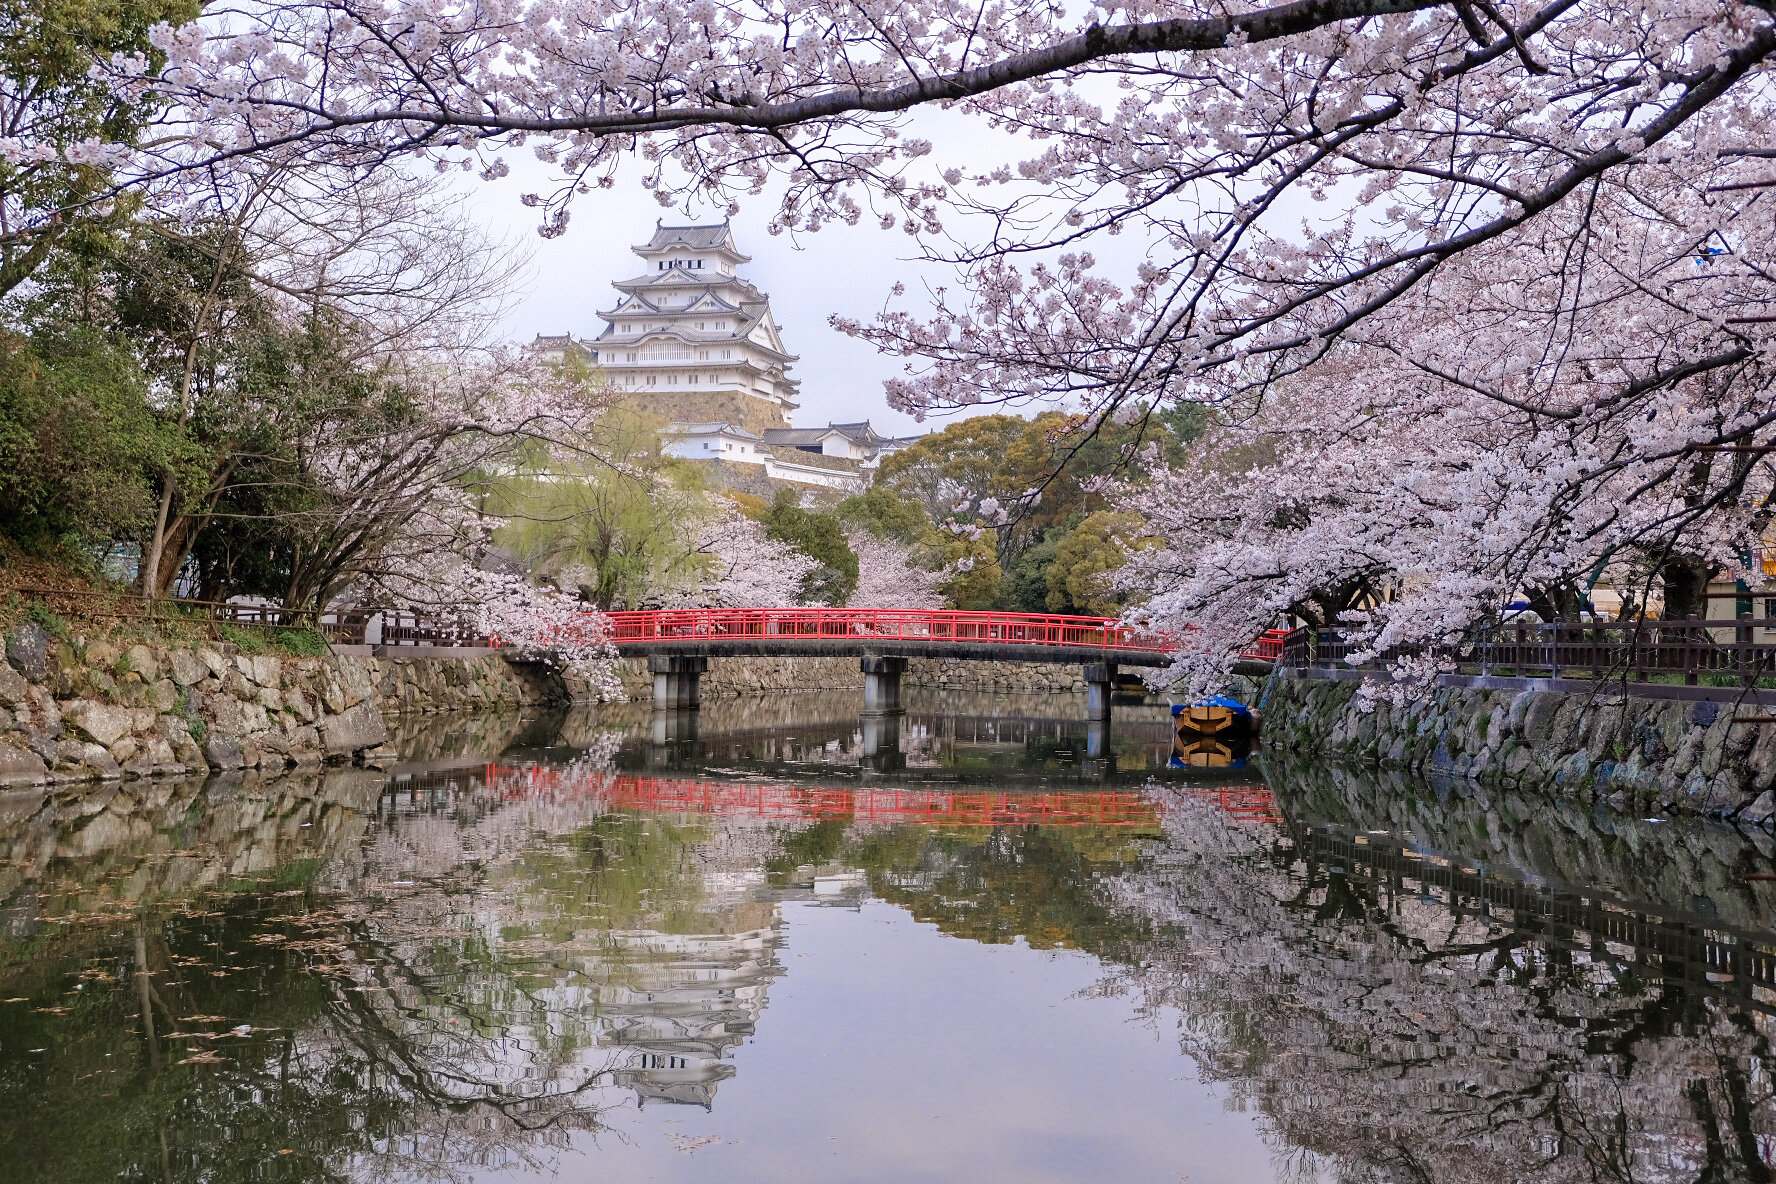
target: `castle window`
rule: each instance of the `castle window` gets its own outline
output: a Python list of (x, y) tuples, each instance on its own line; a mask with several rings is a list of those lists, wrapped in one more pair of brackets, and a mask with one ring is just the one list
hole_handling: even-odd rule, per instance
[(731, 356), (731, 351), (726, 349), (722, 350), (722, 360), (728, 360)]

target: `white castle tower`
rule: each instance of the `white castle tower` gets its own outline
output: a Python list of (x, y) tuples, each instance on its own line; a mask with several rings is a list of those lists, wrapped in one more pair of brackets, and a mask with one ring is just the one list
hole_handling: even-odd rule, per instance
[(631, 248), (647, 265), (642, 275), (613, 284), (622, 298), (612, 310), (597, 314), (608, 326), (591, 344), (599, 363), (618, 389), (634, 392), (636, 405), (673, 422), (728, 422), (754, 433), (789, 426), (799, 384), (787, 374), (796, 356), (786, 351), (767, 296), (737, 274), (738, 267), (751, 259), (737, 250), (727, 222), (710, 225), (658, 226), (651, 241)]
[(786, 351), (767, 296), (737, 274), (750, 258), (738, 251), (728, 222), (716, 224), (673, 226), (658, 224), (651, 241), (631, 248), (646, 263), (642, 275), (613, 283), (621, 298), (613, 309), (596, 314), (607, 326), (594, 340), (577, 340), (570, 334), (537, 336), (532, 348), (551, 361), (575, 354), (598, 366), (630, 405), (661, 420), (664, 452), (683, 459), (719, 462), (733, 471), (716, 479), (716, 488), (735, 488), (769, 497), (771, 488), (784, 483), (841, 496), (865, 488), (869, 470), (884, 456), (918, 439), (882, 437), (867, 420), (797, 430), (790, 424), (800, 384), (788, 374), (797, 357)]

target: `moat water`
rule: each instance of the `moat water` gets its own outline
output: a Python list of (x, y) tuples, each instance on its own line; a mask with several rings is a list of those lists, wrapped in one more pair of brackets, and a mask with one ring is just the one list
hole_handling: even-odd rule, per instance
[(622, 705), (551, 716), (430, 717), (400, 725), (398, 766), (0, 794), (0, 1179), (37, 1182), (191, 1181), (1032, 1182), (1244, 1182), (1764, 1181), (1776, 1156), (1771, 1026), (1776, 1010), (1776, 868), (1769, 835), (1698, 821), (1615, 816), (1575, 803), (1273, 759), (1222, 770), (1174, 770), (1164, 708), (1125, 705), (1108, 732), (1086, 728), (1081, 700), (912, 693), (899, 720), (868, 720), (851, 697), (826, 693), (710, 703), (695, 718)]

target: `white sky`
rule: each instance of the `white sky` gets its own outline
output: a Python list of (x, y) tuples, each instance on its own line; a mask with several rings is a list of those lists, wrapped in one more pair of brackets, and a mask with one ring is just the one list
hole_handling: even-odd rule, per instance
[[(773, 193), (744, 201), (733, 222), (739, 247), (753, 259), (741, 273), (769, 296), (788, 349), (799, 356), (791, 375), (801, 380), (801, 409), (793, 416), (798, 427), (867, 419), (889, 434), (915, 434), (971, 414), (1010, 411), (1032, 414), (1041, 408), (994, 406), (930, 417), (924, 424), (887, 408), (882, 383), (904, 372), (907, 359), (882, 355), (872, 346), (831, 329), (827, 318), (836, 314), (867, 322), (881, 310), (897, 280), (908, 290), (895, 306), (920, 310), (927, 288), (954, 282), (949, 267), (918, 262), (919, 244), (899, 228), (887, 232), (866, 217), (856, 228), (834, 223), (814, 235), (772, 237), (765, 229), (778, 204)], [(507, 336), (526, 342), (538, 333), (572, 332), (576, 337), (594, 337), (605, 325), (595, 314), (617, 302), (611, 281), (640, 274), (644, 264), (629, 248), (650, 238), (657, 218), (672, 223), (720, 221), (720, 210), (668, 211), (639, 182), (640, 170), (625, 164), (614, 187), (576, 198), (568, 231), (557, 240), (537, 238), (538, 211), (520, 205), (523, 192), (554, 192), (558, 174), (523, 150), (504, 154), (512, 175), (495, 183), (472, 183), (471, 198), (477, 216), (493, 231), (534, 252), (532, 284), (504, 322)], [(931, 140), (935, 151), (920, 162), (920, 176), (933, 179), (951, 164), (972, 172), (1033, 155), (1041, 149), (960, 113), (924, 109), (908, 119), (902, 131)], [(1122, 281), (1145, 248), (1136, 233), (1089, 244), (1108, 277)], [(955, 231), (967, 225), (952, 213), (945, 228)]]
[[(865, 418), (891, 434), (914, 434), (932, 428), (887, 408), (882, 383), (900, 372), (906, 360), (879, 354), (873, 346), (832, 330), (827, 318), (835, 313), (867, 321), (880, 309), (896, 279), (907, 283), (910, 297), (918, 294), (925, 273), (938, 283), (941, 270), (912, 261), (918, 246), (903, 231), (883, 231), (877, 226), (832, 226), (813, 235), (772, 237), (765, 228), (776, 206), (767, 196), (748, 201), (733, 222), (739, 247), (753, 259), (740, 273), (769, 295), (788, 348), (800, 357), (791, 374), (801, 380), (801, 409), (793, 416), (799, 427)], [(673, 223), (720, 221), (720, 212), (691, 217), (664, 208), (632, 176), (620, 177), (616, 186), (577, 198), (566, 234), (548, 242), (537, 237), (538, 211), (520, 205), (522, 192), (551, 190), (543, 175), (512, 160), (513, 176), (475, 188), (471, 201), (478, 220), (533, 254), (531, 283), (504, 321), (505, 336), (527, 342), (537, 333), (571, 332), (577, 337), (593, 337), (605, 327), (596, 313), (613, 307), (618, 297), (610, 282), (642, 274), (645, 265), (629, 248), (650, 238), (657, 218)]]
[[(899, 229), (885, 231), (867, 219), (856, 228), (833, 223), (815, 235), (772, 236), (765, 229), (778, 204), (769, 193), (745, 201), (733, 221), (738, 244), (753, 260), (741, 273), (769, 296), (789, 350), (800, 356), (791, 373), (801, 380), (801, 408), (794, 416), (799, 427), (866, 418), (890, 434), (913, 434), (969, 414), (1009, 410), (1033, 413), (1040, 408), (995, 406), (931, 417), (924, 425), (887, 407), (882, 382), (903, 372), (908, 360), (880, 354), (871, 345), (832, 330), (827, 319), (836, 314), (867, 322), (881, 310), (897, 280), (908, 289), (896, 306), (919, 311), (927, 288), (954, 282), (950, 268), (918, 261), (919, 244)], [(626, 163), (612, 188), (577, 197), (566, 234), (552, 241), (537, 238), (538, 211), (520, 205), (523, 192), (554, 192), (559, 175), (523, 150), (505, 154), (512, 175), (495, 183), (470, 182), (470, 200), (477, 220), (534, 255), (532, 282), (503, 322), (506, 336), (524, 342), (541, 333), (594, 337), (605, 325), (595, 314), (616, 304), (612, 280), (642, 274), (643, 263), (629, 248), (650, 238), (657, 218), (672, 223), (720, 221), (720, 210), (667, 210), (639, 182), (640, 170)], [(932, 178), (952, 163), (973, 174), (1038, 153), (1030, 142), (991, 130), (961, 113), (925, 110), (910, 119), (903, 130), (930, 139), (935, 151), (921, 163)], [(1084, 247), (1098, 257), (1098, 273), (1124, 285), (1149, 247), (1138, 230), (1118, 236), (1097, 235)], [(1348, 213), (1338, 199), (1321, 206), (1295, 194), (1280, 202), (1271, 230), (1286, 234), (1295, 219), (1325, 220)], [(948, 229), (966, 232), (966, 224), (951, 213)]]

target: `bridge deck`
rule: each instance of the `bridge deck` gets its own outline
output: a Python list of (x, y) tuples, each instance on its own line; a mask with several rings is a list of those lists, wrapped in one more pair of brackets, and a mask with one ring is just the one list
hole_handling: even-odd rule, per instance
[(628, 639), (615, 642), (623, 656), (681, 655), (686, 656), (858, 656), (873, 654), (1037, 663), (1084, 663), (1108, 661), (1127, 666), (1156, 667), (1169, 663), (1170, 655), (1164, 651), (973, 640), (945, 640), (887, 637), (862, 634), (846, 637), (749, 636)]
[[(1173, 638), (1105, 618), (948, 610), (827, 609), (800, 608), (609, 612), (611, 642), (625, 655), (743, 656), (859, 656), (870, 653), (1026, 662), (1079, 663), (1107, 661), (1127, 666), (1164, 666), (1179, 647)], [(1268, 661), (1279, 644), (1267, 636), (1256, 642), (1248, 660)]]

